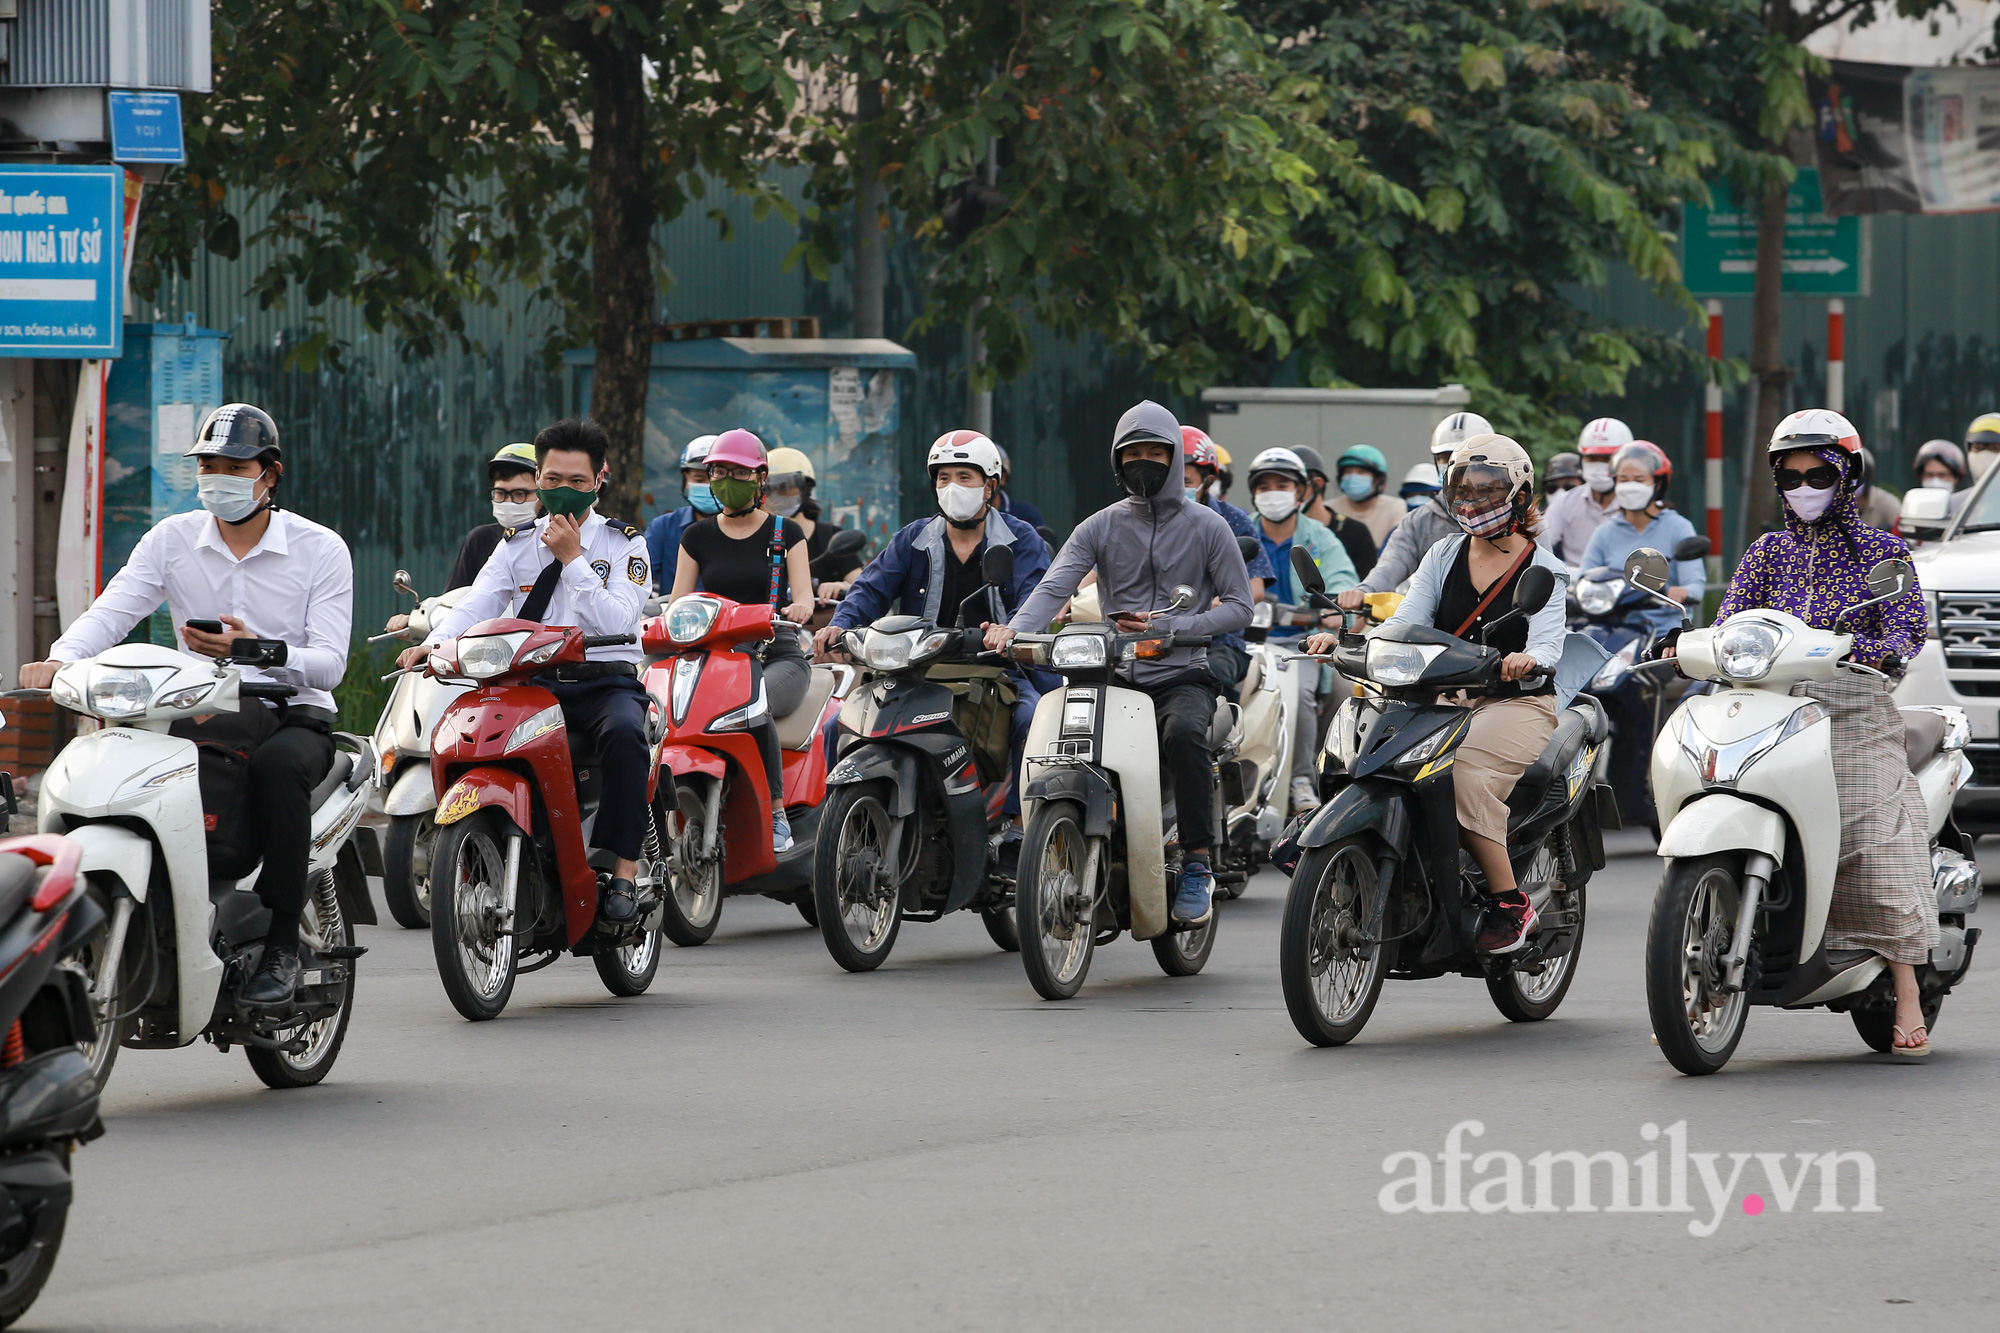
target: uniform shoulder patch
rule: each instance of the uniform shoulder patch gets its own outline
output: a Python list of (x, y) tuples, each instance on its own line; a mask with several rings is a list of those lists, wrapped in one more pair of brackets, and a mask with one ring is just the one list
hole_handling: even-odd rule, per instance
[(606, 516), (605, 521), (610, 529), (627, 538), (643, 537), (643, 529), (627, 522)]
[(502, 540), (507, 541), (513, 540), (520, 536), (532, 533), (534, 529), (532, 524), (522, 526), (503, 528)]
[(648, 584), (648, 564), (646, 560), (637, 556), (628, 558), (627, 565), (627, 571), (630, 581), (643, 587)]

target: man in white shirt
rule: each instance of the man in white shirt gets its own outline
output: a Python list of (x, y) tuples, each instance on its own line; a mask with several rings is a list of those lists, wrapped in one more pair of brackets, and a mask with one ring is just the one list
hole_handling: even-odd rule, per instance
[[(21, 667), (22, 686), (45, 689), (66, 662), (94, 657), (119, 643), (164, 600), (187, 651), (222, 659), (238, 637), (277, 639), (287, 644), (285, 666), (242, 669), (243, 679), (292, 685), (297, 695), (279, 708), (246, 699), (242, 711), (174, 724), (174, 735), (250, 750), (252, 838), (259, 840), (262, 866), (255, 890), (272, 915), (261, 963), (239, 998), (251, 1005), (280, 1005), (292, 999), (301, 970), (298, 942), (311, 834), (310, 793), (331, 768), (336, 705), (331, 691), (344, 676), (351, 637), (353, 574), (349, 549), (338, 534), (275, 505), (283, 466), (277, 426), (265, 412), (249, 404), (229, 404), (209, 414), (188, 454), (198, 460), (201, 512), (170, 516), (142, 537), (124, 567), (51, 648), (51, 660)], [(221, 634), (194, 628), (190, 620), (221, 623)]]
[(1537, 543), (1572, 565), (1580, 561), (1595, 531), (1618, 512), (1610, 461), (1621, 448), (1633, 442), (1634, 436), (1628, 425), (1615, 418), (1597, 418), (1587, 423), (1579, 434), (1577, 451), (1581, 457), (1581, 470), (1586, 483), (1550, 498)]
[(512, 615), (550, 625), (575, 626), (592, 636), (630, 634), (631, 643), (588, 649), (586, 663), (565, 665), (535, 679), (555, 695), (570, 731), (592, 737), (603, 771), (602, 797), (591, 833), (593, 847), (610, 852), (617, 862), (599, 908), (604, 920), (620, 927), (637, 919), (635, 880), (647, 822), (646, 801), (651, 753), (645, 737), (646, 694), (637, 677), (642, 657), (638, 636), (651, 580), (647, 548), (641, 528), (596, 514), (595, 503), (604, 472), (609, 438), (595, 421), (564, 420), (546, 428), (535, 437), (538, 497), (546, 516), (529, 525), (508, 529), (468, 591), (434, 627), (429, 640), (400, 654), (399, 665), (415, 669), (434, 648), (482, 621)]

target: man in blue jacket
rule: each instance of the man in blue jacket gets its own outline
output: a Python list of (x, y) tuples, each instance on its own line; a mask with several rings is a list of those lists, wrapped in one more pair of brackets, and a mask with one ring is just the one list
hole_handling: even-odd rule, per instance
[[(989, 545), (1010, 545), (1015, 556), (1010, 584), (999, 591), (1009, 617), (1040, 581), (1049, 564), (1048, 548), (1032, 526), (998, 507), (1002, 469), (998, 448), (980, 432), (961, 429), (939, 437), (928, 454), (927, 465), (941, 514), (907, 524), (856, 579), (829, 624), (815, 635), (815, 648), (827, 652), (845, 631), (870, 624), (895, 609), (943, 625), (954, 625), (965, 599), (986, 586), (982, 562)], [(1041, 690), (1028, 674), (1013, 666), (1009, 673), (1019, 693), (1012, 717), (1010, 764), (1015, 780), (1004, 810), (1019, 823), (1019, 760)], [(1018, 833), (1002, 846), (1003, 863), (1018, 855)], [(974, 625), (988, 618), (983, 609)]]
[(694, 438), (684, 448), (680, 462), (681, 484), (688, 504), (657, 516), (645, 527), (645, 537), (657, 592), (664, 594), (673, 587), (682, 534), (694, 523), (719, 511), (720, 506), (710, 491), (706, 459), (717, 436), (710, 434)]

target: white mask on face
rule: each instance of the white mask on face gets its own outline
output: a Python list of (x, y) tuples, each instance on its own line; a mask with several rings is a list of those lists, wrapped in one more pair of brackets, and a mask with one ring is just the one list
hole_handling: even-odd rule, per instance
[(1621, 509), (1632, 511), (1643, 510), (1653, 502), (1654, 486), (1652, 482), (1620, 482), (1615, 485), (1616, 500)]
[(986, 503), (986, 492), (983, 486), (975, 487), (956, 484), (947, 484), (937, 488), (938, 506), (948, 519), (958, 523), (967, 523), (977, 516)]
[(1293, 515), (1299, 505), (1295, 491), (1279, 489), (1260, 492), (1254, 496), (1255, 507), (1263, 517), (1273, 522), (1281, 522)]
[(1612, 490), (1614, 485), (1609, 463), (1600, 461), (1587, 461), (1582, 464), (1582, 474), (1590, 489), (1600, 494)]
[(1920, 484), (1922, 488), (1949, 491), (1954, 489), (1954, 480), (1950, 477), (1929, 476), (1923, 479)]
[(1985, 449), (1976, 449), (1969, 452), (1969, 464), (1973, 478), (1983, 477), (1994, 465), (1996, 461), (2000, 461), (2000, 451)]
[(495, 521), (504, 527), (519, 528), (534, 522), (537, 503), (533, 501), (519, 502), (503, 502), (492, 503), (492, 511)]
[(1787, 504), (1802, 521), (1808, 523), (1816, 522), (1828, 511), (1838, 487), (1816, 488), (1801, 486), (1792, 490), (1781, 492)]
[(258, 507), (256, 488), (258, 479), (224, 474), (201, 475), (197, 482), (198, 497), (203, 508), (224, 522), (233, 522), (246, 518)]

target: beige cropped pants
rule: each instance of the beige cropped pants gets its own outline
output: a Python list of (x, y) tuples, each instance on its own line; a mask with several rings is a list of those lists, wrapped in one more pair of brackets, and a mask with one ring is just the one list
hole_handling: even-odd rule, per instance
[(1462, 828), (1503, 845), (1506, 839), (1507, 800), (1525, 768), (1537, 758), (1549, 742), (1557, 722), (1553, 695), (1503, 698), (1481, 698), (1471, 701), (1472, 716), (1468, 734), (1454, 753), (1454, 779), (1457, 817)]

